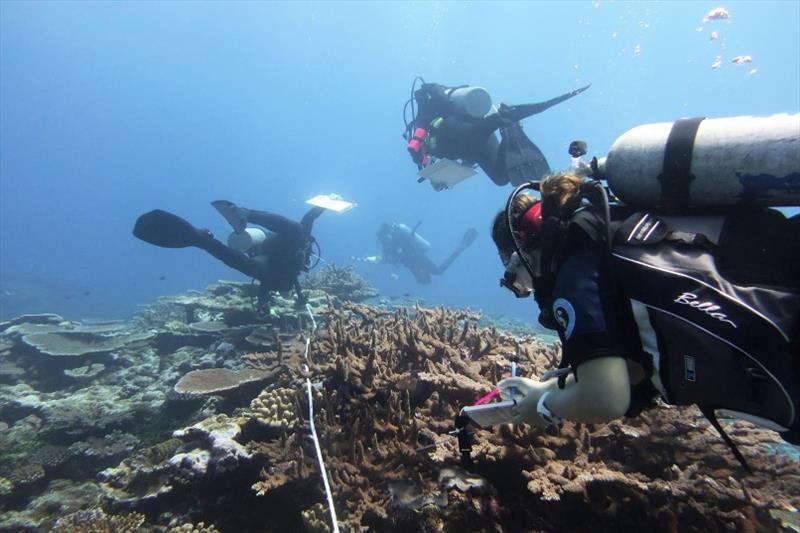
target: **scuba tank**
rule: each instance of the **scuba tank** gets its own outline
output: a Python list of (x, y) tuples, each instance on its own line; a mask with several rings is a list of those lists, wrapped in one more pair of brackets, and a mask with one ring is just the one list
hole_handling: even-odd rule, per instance
[(642, 208), (665, 208), (669, 210), (733, 206), (743, 204), (759, 206), (800, 206), (800, 115), (777, 114), (769, 117), (744, 116), (712, 119), (699, 118), (681, 119), (673, 123), (661, 123), (638, 126), (621, 135), (612, 145), (607, 156), (592, 164), (594, 177), (607, 180), (610, 190), (625, 204)]
[(463, 86), (453, 88), (449, 88), (445, 89), (445, 94), (449, 101), (457, 112), (475, 118), (482, 118), (491, 110), (492, 102), (491, 97), (486, 89), (481, 87)]
[(228, 236), (227, 243), (229, 247), (243, 253), (250, 253), (253, 251), (265, 241), (266, 237), (265, 231), (259, 228), (253, 227), (248, 227), (241, 233), (233, 232)]
[(418, 253), (423, 254), (427, 252), (431, 247), (430, 243), (416, 232), (416, 226), (413, 230), (406, 225), (401, 223), (394, 223), (392, 226), (393, 232), (395, 232), (399, 241), (409, 243), (413, 250)]

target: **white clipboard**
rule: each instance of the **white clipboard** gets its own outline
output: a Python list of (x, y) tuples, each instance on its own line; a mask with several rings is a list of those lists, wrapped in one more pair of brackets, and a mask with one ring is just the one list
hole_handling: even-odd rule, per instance
[(340, 214), (349, 210), (356, 206), (356, 204), (344, 200), (337, 194), (332, 193), (327, 195), (318, 195), (306, 201), (306, 203), (317, 207), (325, 208)]
[(514, 415), (513, 408), (516, 403), (513, 399), (505, 401), (484, 404), (476, 406), (470, 406), (462, 408), (461, 413), (468, 415), (471, 420), (483, 427), (490, 427), (496, 425), (513, 422)]
[(478, 173), (470, 166), (464, 165), (449, 159), (443, 158), (424, 168), (418, 172), (418, 176), (423, 179), (428, 179), (433, 187), (437, 189), (449, 188)]

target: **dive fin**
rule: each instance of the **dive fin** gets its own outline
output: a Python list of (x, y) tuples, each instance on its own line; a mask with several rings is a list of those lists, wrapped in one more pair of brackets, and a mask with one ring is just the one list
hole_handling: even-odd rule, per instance
[(221, 200), (211, 202), (211, 204), (226, 220), (232, 227), (236, 233), (241, 233), (245, 230), (247, 223), (246, 217), (241, 208), (229, 201)]
[(208, 237), (208, 233), (194, 227), (187, 221), (171, 213), (157, 209), (140, 216), (135, 223), (133, 234), (139, 239), (159, 247), (172, 248), (183, 248), (193, 246), (198, 246)]
[(436, 274), (442, 274), (476, 239), (478, 232), (473, 228), (466, 229), (466, 231), (457, 247), (453, 251), (443, 262), (434, 269), (431, 273)]
[(476, 239), (478, 234), (477, 230), (473, 228), (468, 228), (462, 238), (459, 248), (462, 250), (464, 250), (474, 243)]
[(512, 185), (516, 186), (528, 181), (538, 181), (551, 172), (550, 167), (543, 153), (525, 134), (519, 122), (515, 122), (500, 129), (502, 139), (498, 153), (498, 165), (505, 169), (505, 173)]
[(591, 86), (587, 85), (578, 89), (543, 102), (510, 106), (501, 103), (498, 108), (498, 112), (504, 119), (516, 122), (528, 117), (538, 114), (583, 92)]

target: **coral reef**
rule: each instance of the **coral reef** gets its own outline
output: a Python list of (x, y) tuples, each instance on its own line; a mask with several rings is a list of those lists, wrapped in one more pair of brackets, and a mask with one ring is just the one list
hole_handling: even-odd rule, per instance
[(308, 274), (303, 281), (304, 288), (322, 291), (331, 296), (346, 301), (363, 302), (378, 295), (378, 291), (367, 281), (358, 275), (352, 266), (338, 267), (333, 263), (328, 263), (316, 272)]
[(59, 519), (53, 528), (51, 533), (136, 533), (145, 521), (144, 515), (135, 512), (125, 515), (107, 515), (102, 509), (97, 508), (91, 510), (75, 512)]
[[(311, 319), (289, 301), (276, 296), (276, 307), (287, 316), (260, 323), (250, 311), (250, 285), (222, 282), (203, 292), (162, 299), (129, 324), (78, 324), (53, 315), (18, 318), (0, 326), (0, 530), (130, 531), (332, 531), (310, 426), (316, 429), (342, 531), (777, 531), (796, 522), (800, 498), (800, 470), (795, 449), (781, 445), (777, 434), (739, 420), (725, 425), (755, 471), (747, 476), (698, 410), (660, 405), (635, 418), (594, 425), (566, 423), (548, 430), (506, 425), (488, 429), (472, 428), (471, 463), (462, 464), (459, 443), (451, 432), (458, 409), (491, 391), (517, 357), (521, 375), (538, 375), (557, 366), (561, 346), (523, 326), (466, 310), (414, 307), (374, 307), (354, 302), (334, 288), (311, 290), (318, 329), (308, 342), (305, 335)], [(105, 352), (88, 352), (81, 356), (45, 356), (24, 341), (25, 336), (67, 332), (117, 339), (141, 338)], [(315, 418), (310, 421), (306, 380), (311, 382)]]

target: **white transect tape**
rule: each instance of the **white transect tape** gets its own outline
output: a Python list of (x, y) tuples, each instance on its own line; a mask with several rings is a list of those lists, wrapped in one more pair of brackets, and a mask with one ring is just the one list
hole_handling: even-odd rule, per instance
[(314, 333), (317, 328), (317, 326), (310, 304), (306, 303), (306, 309), (310, 318), (311, 318), (312, 324), (312, 334)]
[[(314, 420), (312, 385), (310, 378), (307, 377), (306, 384), (309, 406), (309, 420), (312, 439), (314, 443), (320, 468), (322, 478), (325, 490), (334, 533), (339, 533), (338, 521), (333, 501), (332, 493), (330, 487), (324, 462), (321, 449), (315, 427)], [(304, 367), (306, 374), (310, 375), (310, 370), (308, 366), (308, 354), (310, 346), (311, 337), (309, 335), (306, 339), (304, 355), (305, 362)], [(312, 321), (312, 336), (315, 331), (317, 326), (310, 305), (306, 303), (306, 309)]]

